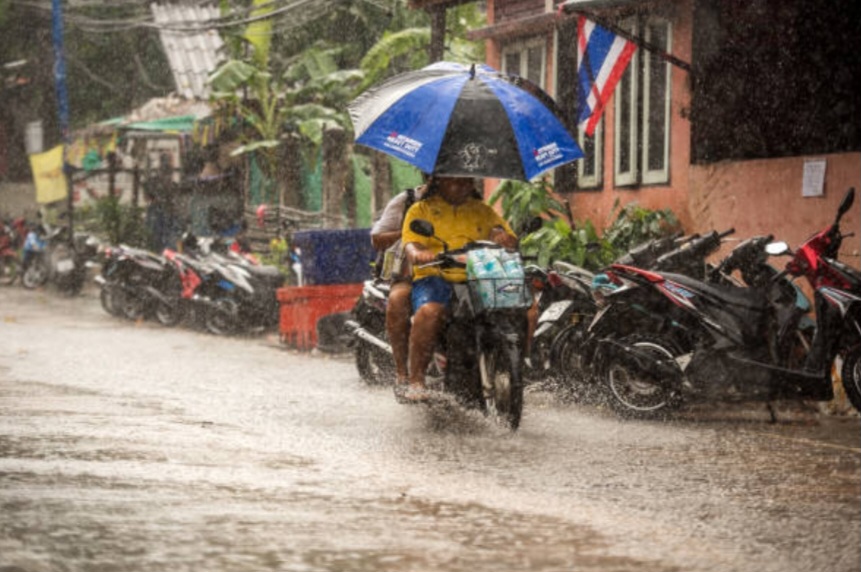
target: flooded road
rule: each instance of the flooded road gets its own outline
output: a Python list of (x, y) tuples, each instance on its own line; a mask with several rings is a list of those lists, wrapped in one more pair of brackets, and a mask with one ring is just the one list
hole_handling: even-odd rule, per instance
[(12, 287), (0, 291), (0, 571), (43, 571), (409, 571), (861, 571), (861, 423), (858, 418), (823, 417), (810, 408), (792, 408), (772, 424), (764, 408), (701, 411), (670, 423), (623, 422), (602, 409), (562, 404), (542, 391), (528, 394), (522, 429), (513, 435), (474, 415), (397, 405), (388, 389), (363, 386), (350, 358), (305, 355), (286, 350), (273, 336), (244, 339), (218, 338), (188, 329), (122, 321), (103, 313), (92, 291), (77, 299)]

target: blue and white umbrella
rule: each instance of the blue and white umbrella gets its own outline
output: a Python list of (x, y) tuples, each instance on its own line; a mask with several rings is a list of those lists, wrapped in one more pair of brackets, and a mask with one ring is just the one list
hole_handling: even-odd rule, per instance
[(530, 180), (549, 170), (583, 157), (583, 153), (563, 123), (555, 102), (537, 86), (519, 77), (503, 74), (486, 65), (468, 67), (453, 62), (438, 62), (422, 69), (397, 75), (366, 91), (348, 106), (355, 131), (356, 143), (373, 148), (405, 161), (430, 174)]

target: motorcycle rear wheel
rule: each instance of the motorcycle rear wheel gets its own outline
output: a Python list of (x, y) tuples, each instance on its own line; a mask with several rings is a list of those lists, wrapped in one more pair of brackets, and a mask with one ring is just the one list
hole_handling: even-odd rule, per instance
[(20, 269), (19, 260), (14, 256), (4, 256), (0, 262), (0, 285), (7, 286), (13, 284), (18, 276)]
[(127, 291), (121, 298), (120, 310), (122, 316), (131, 321), (136, 321), (145, 317), (146, 311), (146, 302), (139, 296), (131, 295)]
[(485, 404), (487, 413), (503, 425), (513, 431), (517, 430), (521, 420), (523, 408), (523, 394), (522, 357), (518, 348), (494, 348), (488, 351), (482, 351), (479, 355), (479, 367)]
[(170, 304), (167, 302), (160, 300), (156, 305), (154, 312), (155, 319), (163, 326), (168, 327), (173, 327), (181, 321), (182, 314), (178, 304)]
[[(680, 401), (676, 391), (668, 380), (658, 379), (652, 374), (623, 361), (616, 361), (611, 358), (604, 368), (604, 378), (609, 391), (610, 405), (622, 417), (645, 419), (660, 419), (679, 406)], [(652, 358), (661, 360), (672, 359), (682, 353), (672, 341), (659, 336), (633, 334), (622, 339), (621, 343), (632, 347)]]
[(848, 351), (844, 357), (841, 373), (841, 379), (844, 390), (849, 400), (856, 410), (861, 411), (861, 346), (856, 346)]

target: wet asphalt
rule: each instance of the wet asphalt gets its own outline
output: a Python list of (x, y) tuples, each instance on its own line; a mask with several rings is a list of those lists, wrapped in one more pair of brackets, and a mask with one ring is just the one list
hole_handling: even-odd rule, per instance
[(368, 387), (360, 381), (349, 355), (302, 354), (284, 347), (274, 331), (251, 337), (219, 338), (187, 326), (167, 329), (150, 322), (133, 323), (106, 315), (92, 289), (70, 300), (49, 289), (33, 293), (14, 287), (0, 289), (0, 571), (255, 571), (572, 571), (861, 571), (861, 419), (852, 415), (827, 415), (811, 404), (779, 405), (777, 424), (762, 405), (697, 408), (666, 422), (622, 421), (603, 406), (569, 404), (548, 391), (529, 391), (521, 430), (512, 434), (480, 416), (458, 410), (397, 405), (387, 387)]

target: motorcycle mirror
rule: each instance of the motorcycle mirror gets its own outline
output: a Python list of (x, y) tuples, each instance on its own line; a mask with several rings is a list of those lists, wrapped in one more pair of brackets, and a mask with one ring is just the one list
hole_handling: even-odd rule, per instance
[(791, 253), (789, 247), (787, 243), (782, 241), (772, 242), (765, 246), (765, 250), (768, 254), (774, 256), (787, 254)]
[(850, 209), (854, 201), (855, 188), (851, 187), (847, 192), (841, 202), (838, 208), (837, 221)]
[(420, 219), (416, 219), (410, 222), (410, 230), (418, 235), (430, 238), (434, 236), (435, 231), (434, 227), (432, 223), (426, 220)]

